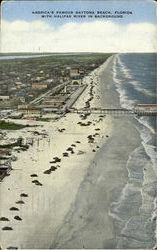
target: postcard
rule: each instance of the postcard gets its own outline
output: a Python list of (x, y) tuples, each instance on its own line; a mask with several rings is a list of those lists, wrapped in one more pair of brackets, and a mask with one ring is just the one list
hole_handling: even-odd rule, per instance
[(119, 1), (26, 1), (2, 1), (1, 8), (0, 79), (0, 249), (155, 249), (157, 237), (156, 223), (157, 213), (157, 141), (156, 120), (157, 114), (156, 89), (157, 31), (156, 2), (144, 0), (138, 1), (131, 0)]

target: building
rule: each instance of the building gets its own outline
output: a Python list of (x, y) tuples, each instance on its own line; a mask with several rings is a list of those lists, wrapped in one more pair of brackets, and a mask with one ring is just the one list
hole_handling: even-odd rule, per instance
[(79, 70), (79, 73), (82, 75), (86, 74), (85, 73), (85, 71), (83, 70)]
[(66, 103), (64, 101), (56, 100), (52, 100), (48, 101), (45, 101), (44, 104), (47, 105), (63, 105)]
[(10, 156), (11, 154), (11, 152), (7, 150), (0, 150), (0, 156)]
[(74, 69), (70, 69), (70, 76), (73, 77), (78, 77), (80, 75), (79, 70), (78, 68), (72, 68)]
[(25, 114), (24, 119), (29, 120), (36, 120), (37, 117), (35, 116), (30, 115), (32, 116), (30, 116), (26, 115)]
[(10, 96), (0, 96), (0, 101), (8, 101), (10, 98)]
[(22, 85), (22, 82), (18, 81), (19, 82), (15, 82), (16, 85)]
[(72, 81), (72, 85), (82, 85), (82, 80), (80, 79), (73, 79)]
[(157, 104), (139, 104), (134, 108), (134, 112), (140, 115), (140, 114), (147, 115), (157, 115)]
[(21, 97), (23, 96), (19, 97), (19, 101), (22, 101), (20, 102), (25, 103), (25, 97)]
[(46, 84), (32, 84), (32, 89), (36, 89), (41, 90), (41, 89), (45, 89), (49, 86)]
[(24, 114), (36, 114), (40, 115), (42, 110), (40, 109), (42, 108), (37, 108), (30, 107), (26, 108), (19, 108), (19, 111)]
[(44, 100), (43, 104), (48, 105), (64, 105), (66, 101), (67, 97), (65, 96), (53, 96), (55, 97), (50, 97), (45, 100)]
[(153, 112), (156, 111), (157, 113), (157, 104), (138, 104), (135, 108), (135, 110), (145, 111), (149, 111)]
[(29, 105), (24, 105), (20, 104), (22, 105), (18, 105), (18, 110), (29, 108)]

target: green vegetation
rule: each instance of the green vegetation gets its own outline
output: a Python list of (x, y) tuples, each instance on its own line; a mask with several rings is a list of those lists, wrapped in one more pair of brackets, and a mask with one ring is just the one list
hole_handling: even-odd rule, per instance
[(6, 122), (2, 120), (1, 122), (0, 120), (0, 129), (5, 130), (17, 130), (22, 129), (26, 127), (29, 127), (29, 125), (16, 124), (11, 122)]
[[(28, 69), (28, 67), (32, 68), (32, 64), (34, 68), (38, 68), (40, 65), (40, 68), (44, 69), (44, 67), (47, 68), (47, 65), (51, 65), (53, 68), (53, 65), (60, 64), (60, 65), (65, 64), (70, 66), (74, 64), (83, 64), (87, 65), (89, 63), (93, 63), (93, 64), (97, 63), (100, 64), (104, 62), (108, 57), (112, 55), (113, 54), (107, 53), (64, 53), (54, 53), (54, 56), (53, 53), (41, 53), (41, 55), (52, 54), (52, 56), (31, 58), (17, 58), (10, 60), (6, 59), (1, 61), (1, 67), (8, 70), (17, 71), (17, 62), (18, 64), (18, 71), (24, 72), (25, 69)], [(18, 53), (20, 54), (6, 54), (7, 56), (20, 55), (26, 55), (30, 56), (34, 54), (30, 53), (26, 54), (22, 54)], [(35, 53), (35, 55), (40, 55), (40, 52), (39, 54)], [(2, 55), (1, 53), (2, 57), (4, 54)]]

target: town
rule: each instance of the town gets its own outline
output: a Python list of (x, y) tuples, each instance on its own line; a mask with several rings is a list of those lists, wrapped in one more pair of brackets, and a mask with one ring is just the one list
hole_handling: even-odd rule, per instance
[[(57, 120), (64, 116), (83, 92), (87, 86), (83, 81), (83, 78), (96, 68), (100, 66), (109, 55), (97, 54), (83, 54), (78, 56), (68, 55), (46, 56), (34, 58), (16, 58), (9, 60), (1, 60), (1, 65), (0, 72), (1, 76), (0, 83), (0, 137), (1, 141), (0, 150), (0, 180), (7, 176), (12, 168), (11, 167), (11, 162), (16, 161), (17, 157), (15, 152), (25, 151), (33, 142), (33, 138), (28, 138), (25, 141), (22, 135), (20, 136), (15, 132), (26, 127), (33, 127), (29, 124), (21, 121), (37, 121), (48, 122), (53, 120)], [(13, 137), (10, 131), (15, 131)], [(44, 132), (43, 132), (42, 136), (46, 136)], [(35, 131), (33, 132), (37, 134), (39, 132)], [(36, 127), (37, 125), (32, 125)]]

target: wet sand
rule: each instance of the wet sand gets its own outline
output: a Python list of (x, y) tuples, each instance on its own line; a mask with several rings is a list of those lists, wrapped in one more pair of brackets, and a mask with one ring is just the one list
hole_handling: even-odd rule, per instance
[(72, 206), (70, 211), (65, 219), (61, 229), (59, 230), (57, 238), (52, 247), (61, 249), (64, 248), (88, 248), (86, 249), (95, 248), (115, 248), (116, 240), (116, 236), (112, 218), (109, 213), (110, 205), (111, 204), (127, 182), (128, 178), (128, 173), (126, 167), (126, 165), (130, 152), (136, 148), (139, 142), (138, 134), (126, 119), (113, 119), (113, 131), (114, 131), (108, 141), (97, 153), (88, 170), (86, 176), (81, 184), (76, 200)]

